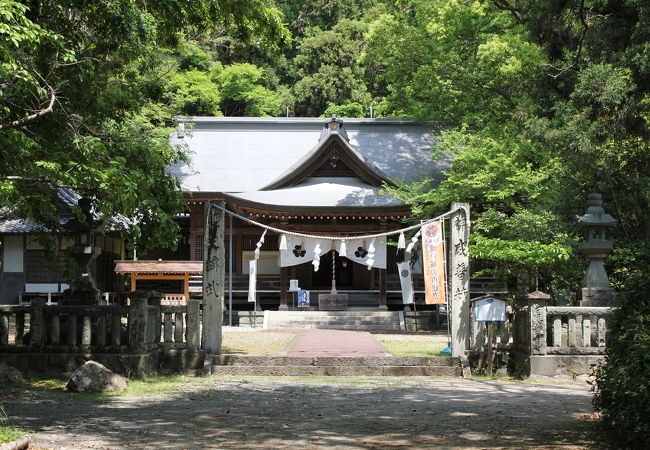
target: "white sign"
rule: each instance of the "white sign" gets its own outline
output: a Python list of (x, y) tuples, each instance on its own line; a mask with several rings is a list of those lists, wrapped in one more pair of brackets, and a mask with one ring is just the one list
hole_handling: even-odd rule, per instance
[(295, 279), (290, 279), (289, 282), (289, 291), (292, 292), (298, 292), (300, 289), (299, 284), (299, 280)]
[(475, 320), (479, 322), (482, 321), (495, 321), (502, 322), (506, 321), (506, 302), (495, 298), (485, 298), (481, 299), (474, 300), (474, 310)]

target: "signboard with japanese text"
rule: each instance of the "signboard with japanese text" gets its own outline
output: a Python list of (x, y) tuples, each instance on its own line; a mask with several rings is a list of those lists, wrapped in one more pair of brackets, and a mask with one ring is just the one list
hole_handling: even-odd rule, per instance
[(446, 302), (446, 282), (445, 277), (444, 238), (442, 230), (442, 221), (437, 221), (425, 225), (422, 230), (422, 245), (424, 277), (425, 285), (425, 300), (426, 304), (442, 304)]
[(481, 298), (473, 300), (472, 301), (474, 305), (474, 317), (477, 322), (502, 322), (506, 321), (506, 302), (492, 297), (488, 297), (486, 298)]

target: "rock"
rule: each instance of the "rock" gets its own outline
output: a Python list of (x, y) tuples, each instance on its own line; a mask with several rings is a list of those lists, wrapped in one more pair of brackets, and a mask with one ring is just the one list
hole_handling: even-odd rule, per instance
[(0, 363), (0, 384), (17, 384), (21, 381), (22, 375), (20, 371), (4, 363)]
[(127, 388), (127, 383), (125, 378), (120, 375), (114, 373), (101, 364), (94, 361), (87, 361), (84, 365), (78, 368), (71, 377), (67, 385), (68, 390), (76, 392), (95, 392), (122, 391)]

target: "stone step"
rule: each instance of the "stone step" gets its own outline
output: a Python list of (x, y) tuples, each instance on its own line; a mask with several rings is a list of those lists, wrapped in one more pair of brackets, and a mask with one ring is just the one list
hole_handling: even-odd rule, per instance
[(364, 331), (400, 331), (399, 324), (393, 325), (338, 325), (316, 324), (305, 324), (301, 325), (291, 324), (269, 324), (267, 329), (326, 329), (341, 330)]
[(389, 317), (398, 316), (399, 312), (397, 311), (268, 311), (270, 317), (279, 316), (279, 317), (286, 316), (329, 316), (333, 315), (348, 316), (357, 316), (362, 315), (366, 317), (374, 316), (379, 317)]
[(391, 356), (377, 357), (355, 356), (269, 356), (224, 354), (213, 356), (212, 365), (223, 366), (358, 366), (362, 367), (399, 366), (416, 366), (459, 367), (459, 358), (448, 356)]
[(268, 313), (267, 328), (329, 329), (354, 330), (368, 331), (373, 330), (396, 331), (400, 331), (400, 316), (399, 312), (378, 311), (368, 311), (364, 312), (356, 311), (273, 311)]
[(306, 366), (233, 366), (213, 365), (210, 372), (215, 375), (240, 375), (263, 376), (438, 376), (461, 377), (461, 367), (436, 366), (314, 366), (310, 365)]
[(321, 324), (344, 325), (370, 325), (375, 324), (382, 325), (399, 324), (399, 320), (389, 319), (377, 319), (373, 320), (360, 318), (347, 319), (339, 318), (326, 319), (320, 318), (313, 318), (309, 319), (301, 318), (294, 321), (290, 321), (286, 320), (269, 322), (269, 324)]

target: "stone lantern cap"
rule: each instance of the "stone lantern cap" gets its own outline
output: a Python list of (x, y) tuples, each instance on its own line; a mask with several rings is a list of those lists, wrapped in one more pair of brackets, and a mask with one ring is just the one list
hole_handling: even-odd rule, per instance
[(606, 213), (602, 207), (602, 195), (597, 193), (588, 194), (588, 207), (585, 214), (577, 217), (579, 224), (586, 227), (600, 227), (611, 226), (617, 223), (617, 220), (610, 215)]

